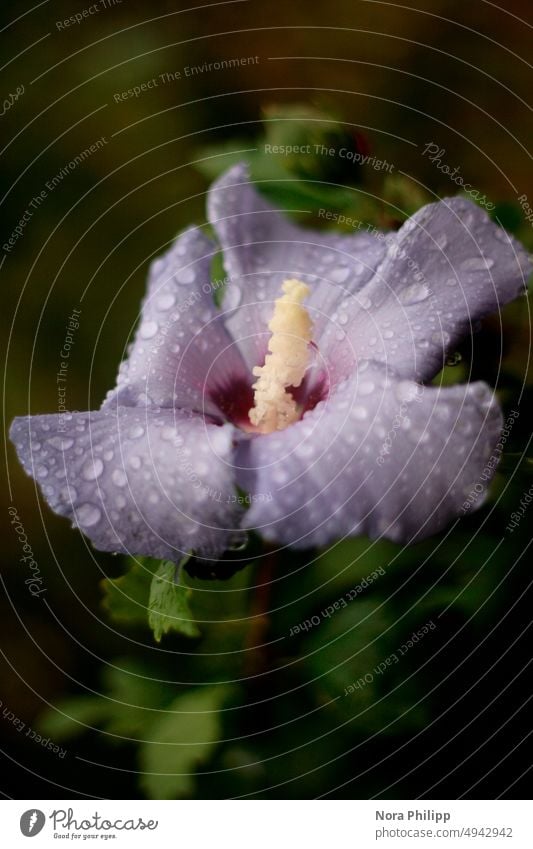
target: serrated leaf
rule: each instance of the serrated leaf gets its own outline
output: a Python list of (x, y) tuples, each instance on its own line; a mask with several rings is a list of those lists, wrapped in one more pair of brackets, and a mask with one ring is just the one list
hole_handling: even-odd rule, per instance
[(170, 561), (164, 561), (160, 565), (154, 577), (150, 588), (148, 622), (158, 643), (164, 634), (173, 631), (192, 638), (199, 637), (200, 633), (189, 606), (190, 589), (181, 583), (176, 583), (176, 565)]
[(146, 732), (146, 738), (151, 742), (145, 742), (140, 751), (143, 787), (149, 798), (168, 799), (192, 796), (194, 788), (194, 774), (199, 765), (210, 757), (221, 736), (220, 708), (229, 691), (227, 687), (215, 686), (189, 692), (178, 697)]

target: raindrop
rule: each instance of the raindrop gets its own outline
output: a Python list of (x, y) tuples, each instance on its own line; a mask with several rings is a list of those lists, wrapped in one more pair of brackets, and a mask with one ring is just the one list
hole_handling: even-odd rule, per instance
[(248, 534), (245, 532), (237, 532), (230, 538), (228, 546), (228, 550), (235, 552), (241, 551), (245, 549), (248, 543)]
[(141, 325), (140, 330), (140, 334), (141, 338), (145, 339), (149, 339), (153, 337), (157, 334), (158, 330), (158, 324), (154, 321), (146, 321)]
[(88, 502), (81, 505), (76, 511), (76, 517), (78, 525), (85, 527), (90, 527), (96, 524), (101, 519), (101, 510), (96, 506)]
[(375, 384), (371, 381), (363, 381), (359, 386), (358, 390), (359, 394), (364, 396), (369, 395), (373, 392), (375, 388)]
[(98, 459), (91, 460), (86, 463), (82, 471), (82, 475), (85, 480), (90, 481), (95, 479), (99, 477), (102, 473), (104, 468), (103, 464), (101, 460), (97, 458)]
[(144, 433), (144, 428), (139, 424), (134, 424), (130, 429), (128, 434), (131, 439), (135, 439), (141, 437)]
[[(64, 438), (57, 436), (48, 440), (48, 443), (53, 447), (59, 450), (65, 451), (72, 447), (74, 440), (70, 438)], [(33, 448), (38, 449), (36, 444)]]
[(461, 264), (461, 270), (466, 272), (477, 271), (485, 271), (489, 269), (494, 265), (494, 261), (492, 259), (479, 256), (464, 260)]
[(341, 283), (345, 282), (348, 277), (350, 273), (350, 269), (345, 266), (341, 266), (332, 270), (329, 275), (331, 280), (337, 283)]
[(183, 285), (191, 284), (195, 278), (195, 273), (192, 267), (188, 266), (179, 270), (176, 274), (176, 278), (178, 282)]
[(116, 486), (122, 487), (127, 484), (127, 477), (125, 473), (120, 469), (115, 469), (113, 472), (111, 477), (113, 482)]
[(453, 352), (447, 356), (446, 361), (446, 365), (452, 367), (456, 366), (460, 364), (462, 360), (462, 355), (458, 352)]
[(400, 294), (399, 298), (401, 303), (408, 306), (421, 302), (427, 299), (430, 293), (426, 285), (422, 284), (416, 283), (405, 288)]
[(166, 293), (157, 298), (157, 305), (160, 310), (164, 311), (170, 309), (175, 303), (175, 296), (171, 293)]
[(360, 294), (356, 299), (358, 303), (361, 308), (366, 310), (371, 308), (372, 304), (371, 300), (368, 296)]

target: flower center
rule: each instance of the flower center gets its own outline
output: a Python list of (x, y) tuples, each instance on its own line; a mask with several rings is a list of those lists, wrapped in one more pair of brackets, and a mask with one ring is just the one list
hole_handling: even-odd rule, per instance
[(253, 384), (254, 396), (254, 405), (249, 411), (249, 420), (260, 433), (267, 433), (282, 430), (299, 419), (301, 411), (292, 393), (287, 391), (288, 387), (296, 388), (301, 385), (310, 361), (310, 352), (309, 347), (313, 325), (309, 315), (302, 302), (309, 293), (309, 287), (298, 279), (286, 279), (282, 286), (283, 294), (275, 301), (273, 317), (267, 325), (272, 334), (268, 343), (268, 352), (264, 365), (254, 367), (253, 374), (259, 379)]

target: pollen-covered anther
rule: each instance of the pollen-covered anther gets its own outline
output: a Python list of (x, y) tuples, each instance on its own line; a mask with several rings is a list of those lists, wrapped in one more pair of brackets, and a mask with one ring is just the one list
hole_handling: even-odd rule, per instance
[(309, 315), (302, 302), (309, 294), (309, 286), (297, 279), (292, 278), (285, 281), (282, 286), (283, 294), (275, 301), (273, 317), (267, 326), (271, 333), (264, 365), (255, 367), (252, 372), (258, 379), (253, 386), (254, 392), (254, 406), (249, 412), (250, 421), (262, 434), (282, 430), (300, 418), (300, 410), (288, 388), (300, 386), (310, 361), (309, 344), (311, 340), (313, 325)]

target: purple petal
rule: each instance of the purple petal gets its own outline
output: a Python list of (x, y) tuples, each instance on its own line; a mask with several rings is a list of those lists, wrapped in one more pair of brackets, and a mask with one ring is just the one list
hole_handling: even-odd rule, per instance
[(91, 540), (97, 549), (178, 560), (191, 549), (204, 556), (215, 557), (224, 551), (239, 520), (236, 508), (231, 464), (232, 427), (207, 424), (201, 417), (171, 410), (111, 407), (103, 411), (73, 414), (67, 421), (65, 416), (47, 415), (16, 418), (10, 434), (26, 472), (38, 482), (48, 503), (56, 513), (70, 518)]
[(214, 304), (210, 268), (217, 247), (195, 228), (184, 231), (166, 254), (153, 262), (150, 270), (147, 294), (142, 305), (141, 320), (127, 359), (120, 367), (116, 389), (111, 392), (106, 402), (118, 398), (120, 404), (135, 406), (179, 407), (183, 409), (199, 410), (216, 415), (217, 410), (208, 398), (213, 394), (220, 394), (226, 387), (230, 378), (242, 378), (248, 375), (240, 353), (224, 326), (223, 320)]
[(435, 533), (461, 512), (480, 507), (499, 456), (496, 446), (501, 428), (501, 413), (489, 387), (482, 383), (446, 388), (423, 387), (411, 381), (391, 379), (380, 365), (369, 365), (293, 426), (284, 431), (243, 441), (237, 454), (239, 484), (251, 494), (252, 506), (243, 519), (245, 527), (255, 528), (268, 539), (295, 546), (324, 545), (339, 537), (364, 533), (374, 538), (382, 536), (409, 543)]
[[(228, 318), (227, 323), (232, 335), (238, 342), (250, 367), (263, 361), (269, 333), (267, 327), (273, 311), (273, 301), (279, 296), (283, 280), (293, 275), (310, 284), (313, 292), (306, 303), (315, 323), (315, 341), (334, 358), (339, 341), (334, 332), (339, 329), (330, 318), (338, 303), (360, 289), (373, 274), (385, 250), (385, 241), (362, 231), (352, 236), (337, 235), (299, 227), (264, 200), (250, 183), (246, 166), (241, 164), (230, 169), (211, 187), (208, 203), (208, 215), (223, 248), (225, 268), (230, 280), (225, 288), (225, 297), (221, 306), (228, 311), (238, 307)], [(346, 351), (346, 372), (352, 360)]]
[(445, 353), (454, 349), (480, 318), (498, 310), (525, 290), (525, 282), (532, 269), (531, 261), (521, 245), (490, 220), (485, 212), (467, 200), (457, 197), (426, 206), (409, 219), (387, 245), (387, 253), (375, 276), (361, 291), (359, 298), (366, 301), (367, 311), (355, 315), (347, 331), (359, 359), (369, 358), (389, 363), (400, 376), (425, 380), (435, 375), (443, 366)]

